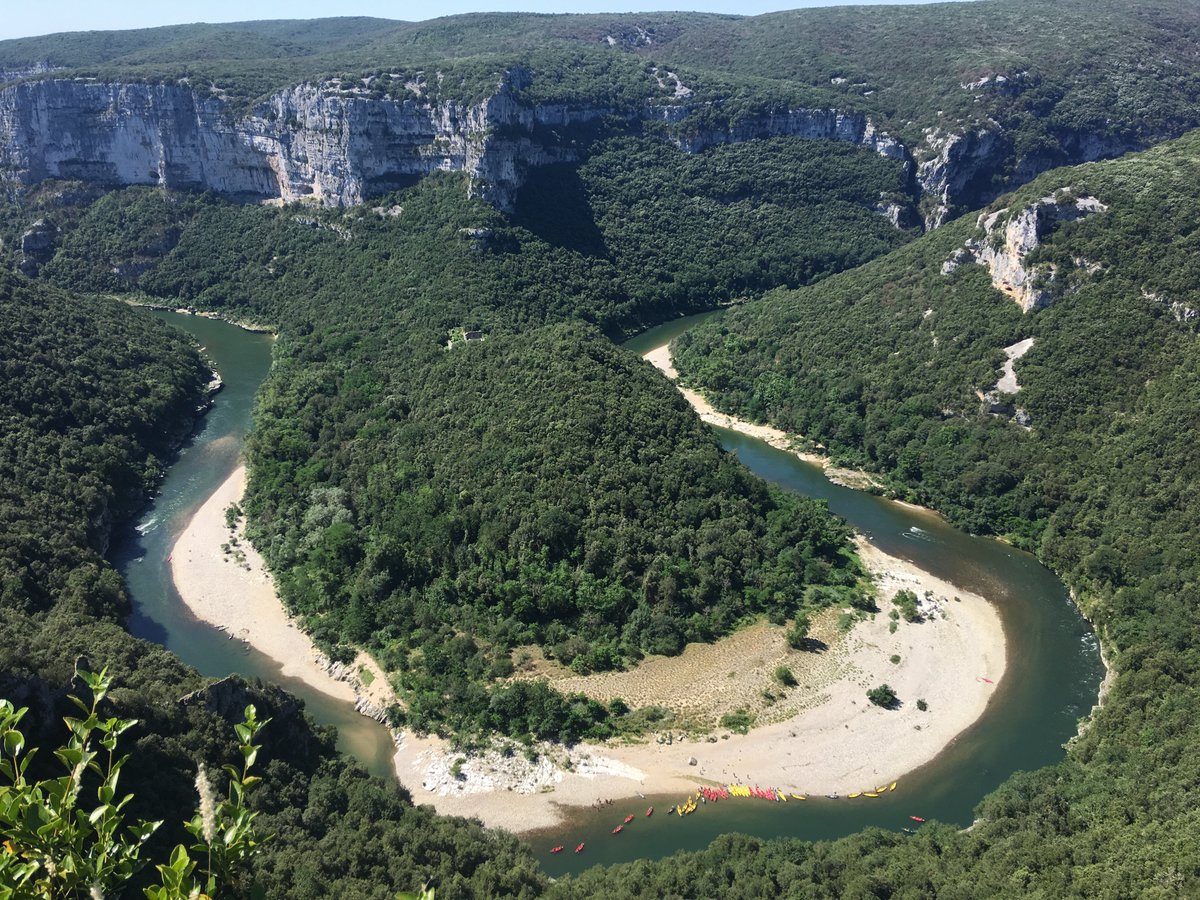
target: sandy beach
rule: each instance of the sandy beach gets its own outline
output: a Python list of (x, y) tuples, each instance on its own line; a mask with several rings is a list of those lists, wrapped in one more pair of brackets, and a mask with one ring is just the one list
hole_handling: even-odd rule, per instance
[[(326, 694), (354, 705), (361, 695), (381, 709), (394, 701), (387, 678), (371, 658), (362, 653), (349, 667), (338, 667), (332, 675), (327, 663), (308, 636), (286, 612), (263, 561), (243, 534), (240, 522), (232, 531), (225, 520), (228, 506), (242, 501), (246, 480), (246, 466), (240, 465), (197, 511), (175, 543), (170, 560), (172, 579), (183, 601), (195, 617), (229, 633), (231, 640), (243, 640), (280, 664), (283, 676), (295, 677)], [(362, 668), (371, 671), (370, 679), (357, 677)]]
[(827, 478), (835, 483), (860, 490), (876, 485), (875, 480), (866, 472), (832, 466), (828, 458), (820, 453), (796, 448), (797, 440), (791, 435), (773, 426), (748, 422), (717, 410), (703, 395), (678, 383), (678, 373), (673, 364), (668, 344), (662, 344), (644, 353), (642, 357), (658, 368), (671, 380), (704, 422), (739, 432), (760, 440), (777, 449), (791, 452), (804, 461), (820, 466), (825, 472)]
[[(893, 781), (933, 759), (983, 713), (1005, 671), (1005, 638), (998, 614), (984, 598), (961, 590), (859, 540), (859, 553), (876, 580), (879, 610), (841, 634), (834, 613), (816, 622), (812, 635), (827, 646), (819, 652), (788, 649), (782, 627), (761, 623), (711, 645), (690, 645), (681, 657), (649, 659), (631, 671), (552, 680), (562, 689), (578, 690), (603, 700), (619, 695), (632, 704), (662, 703), (685, 715), (699, 707), (717, 714), (746, 707), (757, 723), (745, 736), (716, 725), (686, 735), (673, 729), (671, 743), (583, 745), (530, 763), (520, 756), (454, 754), (437, 738), (407, 738), (395, 759), (398, 776), (419, 803), (430, 803), (443, 813), (476, 816), (488, 824), (529, 832), (552, 826), (563, 818), (563, 807), (594, 805), (598, 800), (677, 792), (681, 797), (702, 784), (748, 781), (806, 794), (846, 794)], [(920, 597), (921, 620), (891, 628), (891, 597), (906, 587)], [(874, 706), (866, 698), (867, 690), (885, 682), (895, 689), (900, 703), (893, 710)], [(783, 690), (772, 675), (778, 665), (789, 665), (799, 684)], [(784, 697), (764, 706), (763, 689)]]

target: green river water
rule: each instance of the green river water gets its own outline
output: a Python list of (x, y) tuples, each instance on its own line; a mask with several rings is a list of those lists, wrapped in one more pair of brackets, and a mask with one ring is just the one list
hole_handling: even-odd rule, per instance
[[(529, 840), (546, 870), (554, 876), (590, 866), (702, 848), (720, 834), (737, 831), (765, 837), (835, 838), (872, 825), (895, 829), (910, 825), (909, 814), (967, 825), (978, 801), (1016, 771), (1040, 767), (1063, 758), (1063, 746), (1095, 701), (1103, 670), (1094, 636), (1056, 577), (1030, 555), (993, 540), (973, 537), (946, 524), (939, 516), (829, 483), (819, 468), (740, 433), (718, 429), (723, 445), (760, 476), (783, 487), (822, 499), (882, 549), (995, 602), (1008, 638), (1008, 670), (984, 716), (929, 764), (903, 778), (897, 791), (875, 800), (811, 799), (777, 804), (746, 800), (721, 803), (684, 818), (662, 814), (680, 796), (640, 798), (599, 810), (576, 811), (565, 824)], [(138, 636), (163, 644), (206, 675), (220, 676), (235, 672), (275, 681), (305, 700), (308, 712), (319, 722), (338, 727), (339, 745), (377, 775), (389, 775), (390, 739), (383, 728), (299, 681), (281, 678), (276, 664), (190, 616), (173, 589), (166, 561), (172, 544), (192, 514), (235, 467), (250, 423), (253, 397), (270, 367), (270, 337), (204, 318), (161, 312), (155, 314), (198, 337), (227, 384), (199, 432), (172, 467), (152, 507), (117, 548), (114, 558), (126, 580), (135, 606), (132, 629)], [(640, 353), (691, 328), (700, 317), (688, 317), (652, 330), (625, 344)], [(638, 816), (623, 835), (613, 836), (610, 831), (629, 812)], [(564, 854), (549, 856), (551, 844), (569, 845)], [(642, 813), (652, 803), (660, 811), (647, 820)], [(569, 851), (582, 840), (588, 848), (578, 856)]]

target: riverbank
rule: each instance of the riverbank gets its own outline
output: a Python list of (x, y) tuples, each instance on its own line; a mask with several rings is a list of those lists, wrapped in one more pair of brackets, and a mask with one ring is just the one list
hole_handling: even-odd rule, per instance
[[(546, 830), (570, 815), (570, 809), (640, 795), (686, 795), (702, 784), (746, 782), (814, 795), (847, 794), (894, 781), (930, 761), (981, 716), (1006, 671), (1006, 644), (998, 613), (983, 597), (963, 591), (859, 540), (859, 553), (877, 583), (880, 610), (841, 632), (834, 614), (814, 628), (817, 650), (794, 651), (787, 647), (784, 628), (762, 623), (710, 645), (690, 645), (680, 657), (648, 659), (631, 671), (553, 680), (562, 689), (579, 690), (603, 701), (619, 695), (633, 706), (658, 703), (684, 714), (699, 707), (730, 711), (745, 707), (759, 724), (743, 736), (718, 725), (687, 735), (672, 733), (670, 743), (582, 745), (569, 751), (554, 750), (532, 762), (519, 753), (459, 754), (435, 738), (407, 737), (395, 758), (397, 775), (418, 803), (431, 803), (440, 813), (476, 816), (488, 824), (520, 832)], [(904, 588), (918, 595), (921, 621), (891, 623), (892, 597)], [(895, 708), (883, 709), (868, 702), (866, 691), (887, 682), (900, 698)], [(779, 665), (790, 667), (798, 685), (784, 689), (773, 675)], [(763, 690), (777, 698), (763, 708)]]
[(718, 410), (701, 394), (680, 384), (678, 371), (674, 368), (668, 341), (643, 353), (642, 357), (661, 370), (672, 382), (705, 423), (733, 430), (762, 441), (772, 447), (792, 453), (804, 461), (820, 466), (829, 480), (837, 484), (859, 490), (864, 490), (881, 487), (875, 479), (866, 472), (833, 466), (827, 456), (814, 451), (798, 449), (796, 438), (773, 426), (748, 422)]
[(233, 529), (227, 522), (226, 509), (242, 502), (246, 481), (246, 467), (240, 464), (195, 513), (173, 545), (169, 561), (171, 578), (183, 602), (193, 616), (225, 632), (230, 639), (252, 646), (280, 665), (282, 675), (295, 678), (336, 699), (358, 706), (366, 714), (378, 718), (395, 698), (385, 674), (366, 653), (347, 666), (330, 663), (286, 611), (262, 559), (243, 534), (240, 521)]
[(144, 300), (126, 295), (119, 295), (109, 294), (110, 298), (129, 305), (152, 311), (163, 311), (209, 319), (226, 323), (245, 331), (270, 335), (273, 339), (278, 337), (276, 326), (231, 318), (213, 311), (198, 310), (193, 307), (180, 307), (159, 302), (155, 300)]

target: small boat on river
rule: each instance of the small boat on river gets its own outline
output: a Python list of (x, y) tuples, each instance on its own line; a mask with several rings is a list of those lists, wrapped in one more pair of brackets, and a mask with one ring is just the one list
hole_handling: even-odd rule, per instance
[(630, 814), (626, 816), (624, 820), (624, 824), (627, 824), (634, 820), (634, 814)]
[(927, 819), (914, 815), (910, 815), (909, 818), (913, 821), (920, 823), (925, 823)]
[(557, 854), (563, 851), (564, 847), (563, 845), (559, 845), (551, 848), (550, 852), (553, 854)]
[(614, 835), (622, 832), (624, 828), (624, 825), (619, 825), (613, 829), (612, 832)]
[(585, 844), (586, 843), (582, 842), (575, 848), (575, 853), (578, 854), (584, 850)]
[(650, 817), (653, 813), (654, 809), (651, 805), (647, 810), (645, 814), (646, 817)]

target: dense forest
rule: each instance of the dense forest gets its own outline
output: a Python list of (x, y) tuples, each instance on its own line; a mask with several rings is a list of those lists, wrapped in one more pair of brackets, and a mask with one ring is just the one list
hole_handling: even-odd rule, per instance
[(203, 400), (210, 373), (185, 337), (116, 304), (83, 300), (0, 272), (0, 417), (5, 422), (0, 438), (0, 607), (42, 613), (58, 603), (111, 617), (124, 609), (124, 593), (119, 580), (103, 560), (114, 524), (132, 516), (163, 473), (165, 462), (191, 430), (195, 409)]
[[(228, 726), (251, 701), (267, 719), (254, 802), (266, 843), (254, 874), (267, 896), (389, 897), (428, 882), (443, 896), (1186, 896), (1200, 891), (1195, 755), (1198, 586), (1195, 422), (1200, 421), (1196, 223), (1200, 218), (1200, 137), (1194, 134), (1133, 157), (1047, 173), (1013, 194), (918, 238), (914, 170), (856, 147), (780, 138), (683, 153), (657, 136), (599, 129), (579, 163), (533, 170), (511, 217), (467, 196), (463, 175), (443, 173), (354, 209), (240, 206), (215, 196), (55, 182), (4, 194), (0, 254), (7, 269), (22, 263), (22, 237), (39, 219), (50, 246), (35, 278), (0, 275), (0, 438), (5, 470), (0, 510), (0, 696), (26, 707), (38, 775), (49, 775), (76, 669), (108, 667), (116, 685), (105, 712), (133, 718), (130, 815), (169, 819), (147, 850), (161, 859), (194, 809), (196, 762), (215, 768), (238, 757)], [(618, 667), (721, 635), (754, 615), (784, 621), (814, 606), (845, 602), (862, 590), (844, 529), (818, 504), (770, 489), (726, 455), (666, 382), (613, 340), (679, 314), (743, 301), (677, 342), (679, 369), (723, 408), (803, 434), (844, 463), (873, 470), (889, 492), (936, 507), (958, 524), (1030, 549), (1062, 575), (1099, 632), (1116, 676), (1104, 706), (1058, 766), (1016, 776), (982, 802), (969, 832), (932, 824), (913, 836), (873, 830), (825, 844), (725, 836), (704, 851), (598, 870), (550, 884), (518, 841), (463, 820), (438, 817), (334, 753), (334, 738), (279, 689), (234, 680), (211, 686), (160, 648), (133, 639), (121, 626), (127, 605), (120, 579), (103, 558), (110, 528), (142, 504), (202, 402), (208, 369), (188, 341), (101, 294), (194, 307), (278, 327), (280, 337), (250, 443), (249, 526), (290, 604), (335, 657), (367, 645), (395, 672), (408, 723), (421, 730), (570, 741), (636, 728), (621, 712), (509, 676), (511, 650), (533, 643), (579, 672)], [(0, 42), (0, 70), (57, 64), (72, 74), (156, 80), (207, 79), (238, 110), (298, 79), (395, 73), (363, 89), (398, 97), (409, 74), (440, 70), (439, 97), (478, 99), (515, 60), (531, 67), (523, 101), (634, 105), (667, 94), (655, 69), (671, 65), (722, 122), (800, 102), (867, 111), (908, 140), (996, 123), (1003, 136), (962, 197), (989, 198), (1056, 162), (1114, 154), (1196, 125), (1197, 10), (1176, 2), (992, 1), (921, 8), (822, 10), (761, 16), (472, 16), (412, 24), (360, 19), (169, 28)], [(1097, 200), (1091, 216), (1039, 219), (1038, 247), (1023, 260), (1050, 305), (1025, 314), (970, 257), (1001, 247), (1000, 227), (1049, 198)], [(1012, 344), (1035, 339), (1015, 367), (1020, 389), (988, 400)]]

